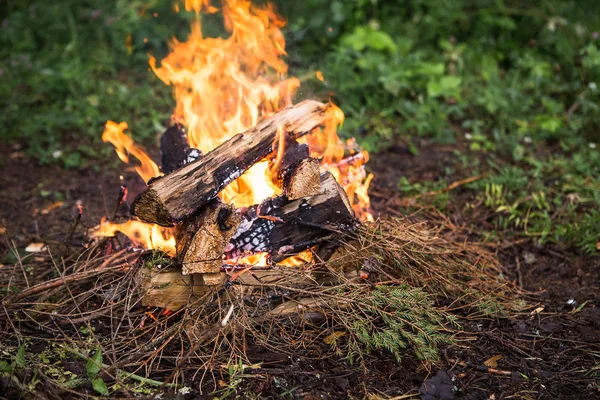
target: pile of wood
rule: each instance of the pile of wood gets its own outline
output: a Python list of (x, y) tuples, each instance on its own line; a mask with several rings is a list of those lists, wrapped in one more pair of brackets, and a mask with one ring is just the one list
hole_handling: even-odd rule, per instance
[[(310, 157), (308, 146), (297, 142), (298, 138), (309, 134), (323, 125), (328, 117), (328, 105), (313, 101), (305, 101), (295, 106), (286, 108), (243, 133), (238, 134), (206, 154), (190, 148), (183, 128), (178, 125), (169, 128), (161, 138), (162, 168), (165, 175), (151, 180), (147, 189), (138, 195), (131, 206), (131, 213), (142, 221), (175, 228), (177, 259), (182, 269), (153, 277), (149, 284), (145, 303), (175, 309), (189, 300), (190, 287), (221, 284), (226, 278), (224, 270), (231, 267), (232, 261), (251, 254), (266, 252), (270, 262), (274, 264), (308, 249), (319, 259), (324, 260), (329, 257), (342, 237), (352, 233), (357, 224), (349, 199), (330, 172), (320, 170), (319, 160)], [(222, 190), (256, 163), (268, 159), (274, 172), (272, 182), (281, 188), (283, 194), (248, 208), (238, 209), (232, 204), (224, 204), (217, 196)], [(173, 285), (166, 297), (163, 289), (157, 296), (158, 287), (164, 288), (165, 279)], [(277, 154), (284, 140), (283, 154)]]

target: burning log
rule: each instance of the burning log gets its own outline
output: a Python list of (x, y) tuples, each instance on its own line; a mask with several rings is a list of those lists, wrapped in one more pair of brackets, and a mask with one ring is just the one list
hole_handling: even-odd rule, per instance
[(283, 155), (279, 158), (279, 154), (270, 161), (269, 168), (273, 172), (271, 176), (272, 182), (279, 187), (282, 188), (288, 199), (293, 200), (303, 197), (315, 195), (320, 192), (320, 166), (318, 160), (310, 158), (309, 153), (309, 148), (307, 144), (300, 144), (294, 140), (289, 140), (285, 143)]
[(143, 221), (170, 227), (192, 215), (204, 205), (217, 196), (227, 185), (240, 176), (253, 165), (273, 152), (278, 142), (278, 130), (284, 129), (286, 138), (295, 139), (309, 133), (314, 129), (324, 124), (328, 118), (328, 105), (314, 101), (305, 101), (295, 106), (286, 108), (247, 131), (232, 138), (199, 159), (186, 165), (181, 168), (150, 182), (148, 189), (138, 195), (131, 207), (131, 213)]
[(247, 210), (241, 223), (225, 250), (226, 257), (232, 259), (249, 253), (262, 252), (270, 252), (273, 261), (279, 261), (326, 241), (337, 235), (352, 232), (356, 222), (350, 203), (344, 191), (328, 171), (320, 176), (320, 193), (316, 195), (290, 200), (284, 196), (280, 196), (266, 200), (258, 206), (252, 207)]
[(199, 273), (213, 274), (221, 272), (222, 259), (225, 248), (241, 223), (241, 217), (232, 205), (225, 204), (216, 199), (203, 207), (199, 212), (182, 223), (177, 227), (175, 235), (177, 246), (177, 257), (182, 266), (183, 275)]
[(301, 144), (294, 140), (289, 140), (285, 142), (283, 154), (279, 160), (277, 160), (278, 156), (273, 157), (269, 164), (269, 169), (273, 172), (271, 176), (272, 182), (279, 187), (283, 187), (283, 182), (287, 174), (296, 163), (302, 160), (310, 157), (309, 146), (306, 144)]
[(160, 142), (161, 152), (162, 170), (166, 175), (201, 157), (201, 152), (196, 149), (190, 148), (185, 130), (181, 124), (175, 124), (167, 129), (161, 138)]

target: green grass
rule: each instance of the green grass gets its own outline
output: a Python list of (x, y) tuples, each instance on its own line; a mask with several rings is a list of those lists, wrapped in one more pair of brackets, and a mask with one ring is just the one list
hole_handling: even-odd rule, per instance
[[(275, 3), (290, 23), (285, 31), (293, 74), (299, 76), (321, 69), (326, 82), (306, 82), (303, 92), (331, 96), (347, 115), (342, 134), (355, 137), (370, 151), (380, 151), (399, 141), (407, 143), (415, 153), (416, 138), (457, 145), (456, 161), (445, 179), (437, 182), (412, 182), (409, 177), (397, 183), (404, 192), (413, 194), (442, 188), (456, 176), (486, 172), (488, 177), (460, 189), (469, 191), (492, 214), (493, 230), (483, 234), (526, 236), (539, 243), (554, 241), (594, 254), (600, 235), (600, 158), (595, 144), (600, 144), (600, 3), (595, 1), (545, 0), (532, 5), (516, 0), (458, 0), (454, 1), (408, 0), (396, 3), (378, 0), (311, 0), (292, 2), (280, 0)], [(0, 106), (2, 110), (2, 139), (18, 139), (26, 144), (26, 151), (43, 163), (61, 163), (67, 167), (80, 167), (108, 157), (112, 149), (99, 141), (105, 120), (127, 121), (137, 142), (148, 144), (165, 129), (173, 103), (169, 89), (147, 70), (147, 53), (162, 57), (172, 35), (184, 40), (192, 14), (175, 14), (172, 2), (165, 0), (137, 1), (64, 0), (58, 3), (33, 1), (28, 5), (9, 1), (0, 32)], [(457, 199), (452, 191), (426, 201), (441, 207)], [(204, 27), (212, 34), (223, 32), (218, 18), (207, 18)]]
[[(43, 163), (61, 163), (67, 167), (77, 167), (85, 164), (87, 160), (109, 157), (111, 150), (108, 146), (98, 146), (106, 119), (127, 120), (137, 139), (146, 141), (164, 129), (173, 106), (170, 90), (148, 71), (146, 53), (163, 54), (167, 51), (167, 40), (188, 24), (183, 18), (175, 16), (167, 2), (115, 1), (106, 2), (90, 0), (82, 1), (66, 0), (59, 2), (32, 1), (28, 6), (21, 2), (10, 2), (5, 6), (8, 12), (0, 30), (0, 69), (3, 79), (0, 88), (0, 107), (2, 111), (2, 138), (22, 140), (26, 146), (27, 153)], [(145, 11), (149, 7), (165, 17), (158, 18)]]

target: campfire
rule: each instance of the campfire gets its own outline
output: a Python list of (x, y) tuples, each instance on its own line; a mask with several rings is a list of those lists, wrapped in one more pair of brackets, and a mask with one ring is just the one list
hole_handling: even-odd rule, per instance
[[(30, 243), (24, 256), (11, 237), (14, 265), (0, 274), (4, 294), (0, 314), (3, 329), (2, 374), (16, 398), (47, 391), (47, 397), (104, 395), (109, 396), (228, 396), (261, 393), (274, 384), (280, 393), (303, 397), (289, 377), (302, 371), (320, 381), (354, 374), (350, 385), (379, 378), (379, 369), (365, 375), (373, 367), (386, 368), (392, 364), (385, 352), (399, 361), (408, 354), (426, 370), (442, 360), (441, 346), (457, 343), (491, 320), (517, 313), (528, 320), (539, 319), (542, 306), (529, 313), (520, 286), (507, 280), (507, 272), (496, 256), (501, 246), (477, 242), (471, 224), (429, 208), (405, 216), (391, 197), (375, 222), (371, 214), (368, 190), (372, 177), (364, 168), (370, 157), (353, 139), (342, 141), (336, 132), (345, 116), (330, 100), (294, 99), (301, 80), (287, 77), (283, 23), (271, 5), (254, 6), (250, 0), (220, 0), (218, 10), (207, 0), (185, 0), (185, 8), (196, 16), (187, 42), (172, 42), (170, 53), (162, 60), (150, 59), (150, 67), (159, 79), (173, 88), (176, 104), (168, 125), (160, 135), (160, 160), (154, 160), (129, 137), (127, 122), (107, 121), (102, 138), (113, 145), (119, 158), (136, 171), (145, 184), (115, 187), (115, 207), (90, 232), (81, 200), (64, 240), (44, 239), (44, 243)], [(227, 38), (207, 38), (202, 35), (202, 15), (222, 13)], [(344, 390), (329, 395), (352, 395)]]
[[(364, 165), (368, 160), (368, 153), (361, 150), (353, 139), (343, 142), (336, 133), (344, 118), (341, 110), (333, 104), (307, 100), (292, 106), (292, 99), (300, 84), (299, 79), (286, 77), (285, 42), (281, 29), (285, 23), (270, 4), (260, 8), (247, 0), (224, 0), (218, 11), (208, 0), (186, 1), (185, 8), (196, 13), (188, 40), (184, 42), (173, 41), (170, 54), (159, 63), (151, 56), (150, 67), (162, 81), (173, 87), (176, 106), (171, 118), (173, 124), (162, 136), (160, 142), (162, 158), (160, 167), (124, 133), (128, 123), (107, 122), (102, 139), (113, 144), (120, 159), (129, 164), (131, 156), (138, 160), (135, 170), (149, 185), (129, 204), (128, 188), (122, 187), (118, 201), (129, 206), (125, 222), (115, 217), (102, 221), (93, 236), (113, 237), (120, 231), (138, 248), (161, 250), (178, 260), (183, 275), (201, 274), (206, 284), (218, 284), (224, 281), (226, 271), (257, 267), (298, 266), (317, 261), (326, 261), (339, 245), (341, 239), (354, 231), (359, 221), (372, 221), (367, 190), (372, 176), (365, 173)], [(229, 38), (204, 38), (201, 27), (201, 14), (210, 14), (221, 11)]]

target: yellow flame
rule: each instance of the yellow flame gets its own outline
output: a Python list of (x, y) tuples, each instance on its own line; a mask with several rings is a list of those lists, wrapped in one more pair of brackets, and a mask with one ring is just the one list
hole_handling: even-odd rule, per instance
[(118, 123), (111, 121), (107, 121), (102, 137), (102, 141), (112, 143), (115, 147), (116, 153), (123, 162), (129, 163), (129, 154), (133, 155), (141, 164), (135, 168), (139, 175), (143, 178), (145, 182), (154, 177), (161, 175), (158, 166), (154, 162), (142, 149), (135, 145), (132, 139), (123, 132), (128, 129), (128, 124), (125, 122)]
[(95, 233), (96, 236), (103, 237), (111, 237), (115, 236), (117, 232), (125, 233), (132, 241), (135, 246), (142, 247), (148, 249), (159, 249), (174, 257), (176, 252), (175, 245), (175, 239), (173, 235), (173, 229), (161, 227), (153, 224), (149, 224), (135, 220), (131, 220), (118, 224), (106, 222), (102, 222), (99, 228)]
[[(224, 264), (235, 265), (262, 266), (269, 266), (268, 253), (264, 252), (259, 252), (234, 259), (224, 260)], [(289, 267), (296, 267), (305, 265), (313, 260), (313, 253), (309, 250), (305, 250), (292, 257), (289, 257), (277, 263), (277, 265)]]

